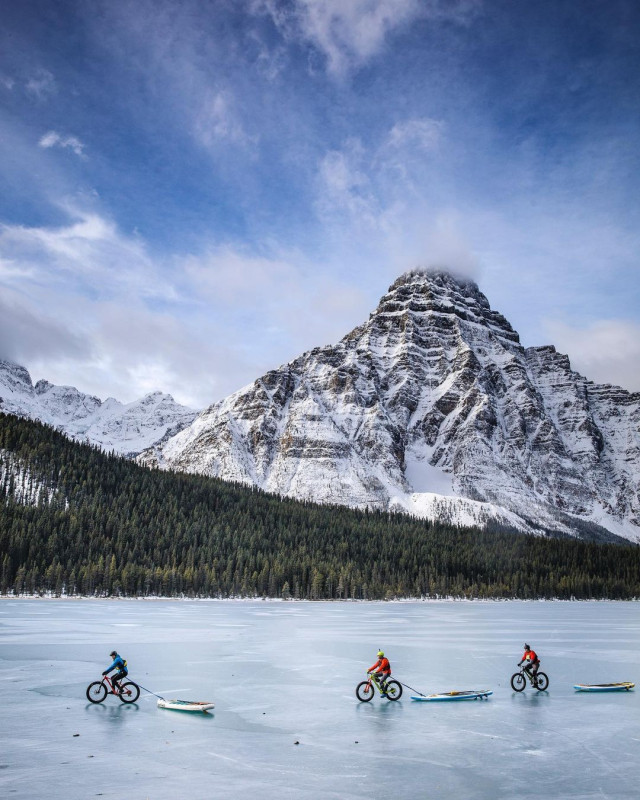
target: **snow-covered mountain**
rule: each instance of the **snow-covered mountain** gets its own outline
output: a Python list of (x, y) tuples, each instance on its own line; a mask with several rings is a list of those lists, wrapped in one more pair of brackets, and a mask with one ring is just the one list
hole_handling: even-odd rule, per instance
[(335, 345), (313, 349), (202, 412), (191, 425), (140, 456), (142, 463), (240, 481), (277, 493), (320, 502), (398, 511), (465, 524), (493, 522), (529, 531), (549, 531), (604, 539), (618, 536), (640, 542), (640, 396), (612, 386), (595, 385), (570, 369), (569, 359), (550, 346), (524, 348), (507, 320), (493, 309), (474, 283), (439, 271), (418, 271), (404, 274), (391, 287), (369, 319)]
[(197, 412), (176, 403), (170, 395), (155, 392), (129, 404), (124, 404), (112, 398), (102, 402), (99, 398), (85, 394), (72, 387), (54, 385), (44, 380), (38, 381), (34, 386), (29, 373), (24, 367), (0, 359), (0, 411), (41, 421), (60, 429), (69, 437), (97, 445), (105, 450), (131, 456), (161, 442), (165, 437), (175, 434), (194, 420)]

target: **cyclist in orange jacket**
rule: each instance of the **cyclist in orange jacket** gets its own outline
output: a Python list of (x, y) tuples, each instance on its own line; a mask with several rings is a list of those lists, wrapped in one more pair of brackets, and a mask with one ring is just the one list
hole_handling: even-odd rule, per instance
[(377, 654), (377, 660), (375, 664), (367, 670), (367, 673), (372, 675), (373, 679), (378, 682), (382, 691), (386, 692), (385, 684), (386, 680), (391, 676), (391, 668), (389, 660), (385, 657), (384, 652), (380, 650)]
[(524, 653), (522, 658), (518, 665), (521, 666), (524, 662), (528, 662), (524, 668), (533, 679), (534, 683), (536, 682), (536, 676), (540, 665), (540, 661), (536, 653), (531, 648), (529, 644), (525, 642), (524, 647)]

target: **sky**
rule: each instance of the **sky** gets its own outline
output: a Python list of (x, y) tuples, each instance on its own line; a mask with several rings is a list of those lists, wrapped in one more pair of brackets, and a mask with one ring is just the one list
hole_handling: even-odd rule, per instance
[(640, 392), (640, 4), (631, 0), (141, 0), (0, 0), (0, 356), (26, 366), (33, 376), (127, 403), (159, 388), (194, 408), (205, 407), (313, 347), (336, 342), (366, 318), (398, 275), (415, 267), (446, 266), (471, 277), (518, 332), (525, 346), (553, 344), (588, 378)]

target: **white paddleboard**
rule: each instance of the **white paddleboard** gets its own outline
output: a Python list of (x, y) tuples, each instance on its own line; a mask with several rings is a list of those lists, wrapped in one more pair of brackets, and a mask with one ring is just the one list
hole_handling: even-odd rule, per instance
[(205, 712), (214, 708), (214, 703), (203, 701), (190, 701), (174, 699), (169, 700), (159, 699), (157, 704), (159, 708), (171, 710), (194, 712)]
[(490, 690), (466, 690), (464, 691), (455, 691), (444, 693), (434, 694), (426, 696), (411, 696), (411, 699), (419, 702), (450, 701), (475, 700), (486, 698), (494, 693)]

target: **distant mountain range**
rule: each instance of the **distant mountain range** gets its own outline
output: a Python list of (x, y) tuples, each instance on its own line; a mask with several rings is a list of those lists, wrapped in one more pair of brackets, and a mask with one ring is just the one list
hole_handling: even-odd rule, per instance
[(176, 433), (194, 420), (198, 412), (177, 404), (170, 395), (156, 391), (132, 403), (124, 404), (112, 398), (102, 401), (97, 397), (85, 394), (73, 387), (53, 385), (45, 380), (39, 380), (34, 386), (29, 372), (23, 367), (0, 359), (0, 411), (32, 419), (37, 419), (60, 430), (71, 438), (96, 444), (106, 451), (113, 451), (123, 455), (134, 456), (147, 448), (158, 444), (166, 437)]
[(70, 436), (134, 457), (144, 465), (219, 477), (303, 500), (406, 513), (461, 525), (496, 526), (530, 532), (543, 532), (605, 541), (620, 538), (640, 542), (640, 394), (591, 382), (571, 370), (569, 360), (551, 346), (524, 348), (509, 322), (494, 310), (474, 282), (439, 271), (414, 271), (399, 277), (367, 320), (333, 346), (315, 348), (198, 414), (175, 403), (170, 396), (156, 393), (128, 405), (84, 395), (76, 390), (39, 381), (35, 386), (24, 368), (0, 361), (0, 410), (48, 422)]

